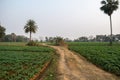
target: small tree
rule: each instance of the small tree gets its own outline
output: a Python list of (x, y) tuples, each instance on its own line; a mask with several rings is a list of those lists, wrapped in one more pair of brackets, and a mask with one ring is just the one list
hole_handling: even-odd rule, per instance
[(63, 38), (59, 37), (56, 37), (55, 40), (55, 45), (57, 46), (61, 46), (68, 47)]
[(103, 12), (104, 10), (104, 13), (108, 15), (110, 18), (110, 32), (111, 30), (110, 39), (110, 45), (112, 45), (112, 39), (113, 41), (112, 36), (112, 17), (111, 16), (114, 11), (118, 9), (119, 2), (117, 1), (119, 0), (103, 0), (102, 2), (101, 0), (102, 7), (100, 8)]
[(12, 41), (15, 42), (16, 42), (16, 34), (15, 33), (11, 33)]
[(29, 19), (24, 27), (25, 33), (29, 33), (30, 31), (30, 42), (31, 40), (31, 36), (32, 38), (31, 34), (34, 33), (36, 33), (38, 27), (36, 25), (35, 21), (30, 19), (30, 21)]
[(0, 42), (1, 40), (5, 35), (5, 31), (6, 29), (0, 25)]

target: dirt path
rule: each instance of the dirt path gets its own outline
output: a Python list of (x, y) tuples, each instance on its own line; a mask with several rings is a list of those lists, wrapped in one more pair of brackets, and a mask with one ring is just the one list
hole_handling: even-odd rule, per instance
[(116, 77), (116, 76), (111, 74), (104, 71), (92, 64), (87, 61), (82, 57), (75, 54), (69, 50), (63, 47), (61, 47), (51, 46), (58, 51), (56, 52), (59, 53), (60, 57), (58, 67), (58, 79), (56, 80), (120, 80), (120, 78)]

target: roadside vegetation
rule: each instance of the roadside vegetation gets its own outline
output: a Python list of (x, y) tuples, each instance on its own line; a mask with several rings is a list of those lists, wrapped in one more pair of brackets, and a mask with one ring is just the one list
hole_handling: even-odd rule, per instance
[(113, 44), (113, 46), (108, 46), (108, 43), (88, 43), (90, 42), (82, 43), (78, 42), (76, 43), (69, 43), (69, 49), (74, 51), (85, 57), (86, 59), (100, 67), (105, 70), (109, 72), (113, 73), (117, 75), (120, 75), (120, 45), (118, 44)]
[(57, 71), (58, 63), (59, 56), (60, 55), (56, 54), (52, 56), (54, 57), (50, 65), (46, 71), (43, 75), (41, 79), (44, 80), (57, 80), (58, 72), (57, 73), (58, 69)]

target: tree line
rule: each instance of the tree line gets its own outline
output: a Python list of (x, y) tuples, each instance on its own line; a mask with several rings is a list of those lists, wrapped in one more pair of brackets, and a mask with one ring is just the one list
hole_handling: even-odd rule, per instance
[[(55, 42), (57, 38), (61, 38), (66, 42), (109, 42), (110, 40), (110, 35), (96, 35), (95, 37), (91, 36), (88, 37), (84, 36), (77, 38), (73, 40), (69, 39), (70, 38), (56, 37), (45, 37), (45, 42), (55, 43), (53, 42)], [(117, 35), (113, 35), (113, 42), (120, 42), (120, 34), (115, 34)]]
[[(83, 36), (73, 40), (75, 42), (109, 42), (110, 40), (110, 35), (96, 35), (94, 38), (93, 36), (87, 37)], [(115, 42), (120, 42), (120, 34), (117, 34), (112, 36), (112, 41)]]
[(29, 40), (30, 39), (23, 35), (17, 35), (14, 33), (12, 33), (10, 34), (3, 35), (5, 36), (1, 38), (1, 41), (4, 42), (28, 42)]

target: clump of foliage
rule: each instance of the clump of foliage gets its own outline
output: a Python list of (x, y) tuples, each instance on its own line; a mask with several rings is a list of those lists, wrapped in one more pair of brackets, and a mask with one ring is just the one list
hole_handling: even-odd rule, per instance
[(39, 46), (39, 44), (38, 43), (34, 41), (31, 41), (29, 42), (25, 45), (32, 46)]
[(55, 40), (55, 45), (58, 46), (67, 46), (67, 45), (63, 39), (64, 38), (58, 37), (56, 37)]
[(2, 26), (0, 24), (0, 38), (3, 38), (5, 35), (5, 31), (6, 29)]

